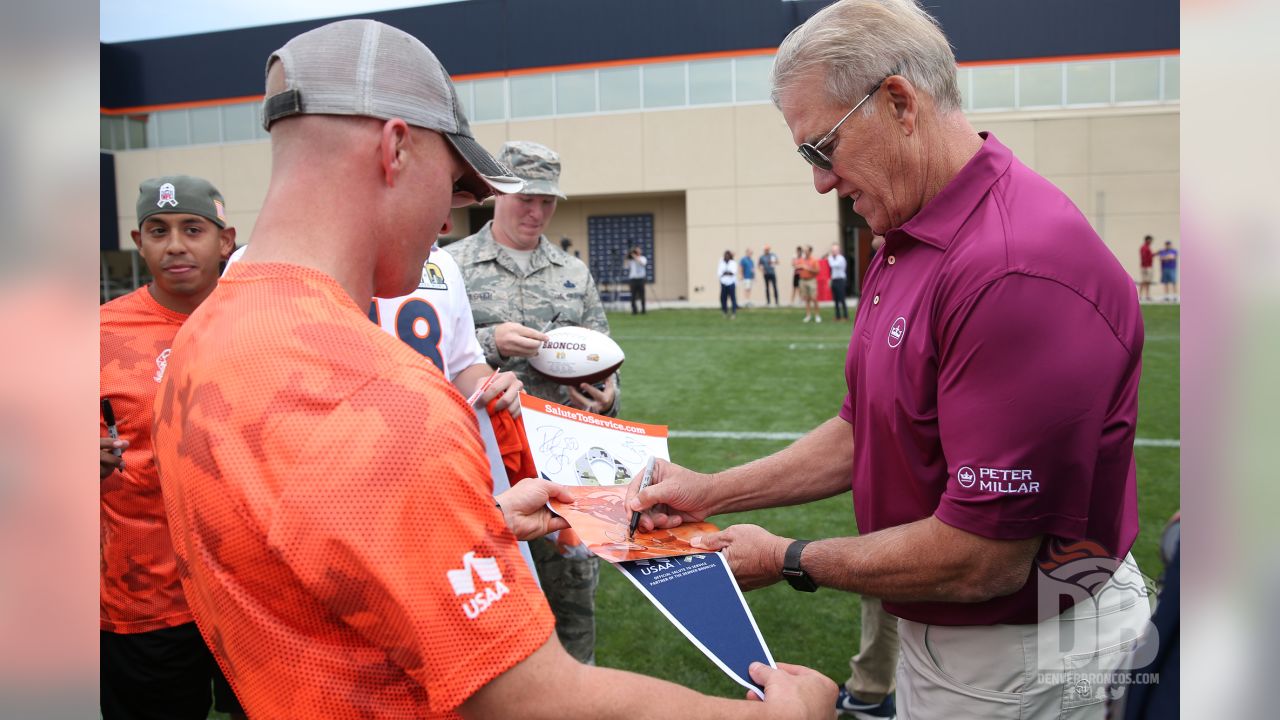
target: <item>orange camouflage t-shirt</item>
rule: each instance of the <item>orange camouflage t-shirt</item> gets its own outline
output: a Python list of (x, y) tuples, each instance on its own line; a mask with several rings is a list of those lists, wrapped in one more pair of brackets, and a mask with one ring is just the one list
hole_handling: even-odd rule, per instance
[[(192, 618), (180, 582), (153, 455), (151, 437), (154, 399), (164, 373), (171, 343), (188, 316), (162, 307), (145, 287), (100, 306), (100, 394), (110, 401), (120, 437), (130, 443), (123, 453), (124, 470), (113, 472), (101, 482), (100, 551), (100, 629), (123, 634), (147, 632), (191, 622)], [(100, 419), (100, 437), (107, 437), (106, 422)]]
[(183, 581), (198, 624), (250, 718), (449, 718), (470, 695), (548, 641), (554, 620), (493, 500), (487, 462), (474, 416), (461, 396), (429, 361), (375, 325), (332, 278), (318, 271), (290, 264), (236, 263), (175, 339), (169, 373), (156, 406), (156, 453)]

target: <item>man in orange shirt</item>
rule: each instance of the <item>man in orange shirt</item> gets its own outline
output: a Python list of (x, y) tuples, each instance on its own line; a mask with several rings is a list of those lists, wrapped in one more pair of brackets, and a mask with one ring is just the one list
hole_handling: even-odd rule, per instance
[[(103, 305), (100, 310), (100, 385), (104, 411), (100, 442), (101, 515), (100, 654), (101, 709), (104, 718), (205, 719), (210, 706), (210, 682), (217, 686), (217, 710), (238, 713), (240, 709), (196, 627), (179, 579), (152, 452), (153, 401), (165, 373), (172, 340), (189, 315), (217, 285), (219, 264), (234, 248), (235, 228), (227, 226), (222, 195), (203, 178), (173, 176), (148, 179), (140, 185), (137, 206), (138, 228), (131, 235), (155, 280), (149, 285)], [(119, 440), (109, 436), (108, 425), (119, 432)]]
[(805, 306), (806, 314), (803, 322), (809, 322), (811, 318), (816, 324), (821, 322), (818, 305), (817, 294), (817, 278), (820, 271), (820, 260), (813, 257), (813, 246), (807, 246), (802, 257), (798, 257), (794, 263), (799, 281), (799, 287)]
[(668, 716), (796, 718), (830, 716), (835, 684), (808, 669), (753, 667), (769, 698), (762, 704), (711, 698), (650, 678), (579, 664), (556, 641), (550, 612), (514, 542), (567, 526), (545, 509), (549, 498), (571, 499), (563, 487), (529, 478), (494, 499), (475, 421), (460, 395), (429, 361), (367, 320), (370, 297), (403, 295), (416, 286), (433, 239), (448, 226), (449, 209), (522, 186), (473, 139), (448, 76), (429, 49), (408, 34), (374, 21), (348, 19), (297, 36), (268, 58), (264, 124), (271, 134), (273, 164), (268, 193), (244, 260), (228, 270), (216, 294), (177, 336), (157, 407), (156, 450), (179, 568), (199, 626), (251, 716), (264, 718), (601, 717), (643, 712)]

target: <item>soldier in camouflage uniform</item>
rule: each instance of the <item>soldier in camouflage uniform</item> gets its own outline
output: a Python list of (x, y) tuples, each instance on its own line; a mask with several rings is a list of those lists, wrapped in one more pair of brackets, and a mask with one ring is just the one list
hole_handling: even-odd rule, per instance
[[(576, 388), (559, 385), (533, 371), (527, 362), (546, 339), (543, 330), (558, 326), (583, 326), (608, 334), (609, 328), (595, 283), (584, 263), (556, 246), (542, 234), (563, 195), (558, 186), (560, 167), (558, 155), (544, 146), (529, 142), (508, 142), (498, 158), (526, 183), (522, 194), (498, 196), (495, 200), (495, 217), (477, 233), (445, 248), (456, 260), (464, 276), (478, 338), (490, 365), (515, 372), (529, 393), (542, 399), (616, 417), (620, 392), (616, 374), (599, 387), (584, 384)], [(594, 598), (599, 576), (598, 560), (581, 546), (566, 548), (546, 538), (529, 542), (544, 592), (556, 617), (558, 638), (571, 655), (583, 662), (594, 663)]]

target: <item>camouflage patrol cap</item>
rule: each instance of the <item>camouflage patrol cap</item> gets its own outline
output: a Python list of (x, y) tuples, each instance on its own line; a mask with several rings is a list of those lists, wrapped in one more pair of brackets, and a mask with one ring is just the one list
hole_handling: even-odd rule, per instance
[(183, 175), (152, 177), (141, 182), (136, 206), (138, 227), (151, 215), (166, 213), (184, 213), (204, 217), (224, 229), (226, 225), (225, 203), (222, 194), (208, 181), (202, 178)]
[(561, 168), (559, 157), (556, 152), (542, 145), (527, 141), (511, 141), (504, 144), (500, 152), (499, 161), (511, 168), (514, 175), (525, 182), (521, 193), (535, 195), (555, 195), (562, 199), (567, 199), (566, 195), (560, 190), (558, 184)]

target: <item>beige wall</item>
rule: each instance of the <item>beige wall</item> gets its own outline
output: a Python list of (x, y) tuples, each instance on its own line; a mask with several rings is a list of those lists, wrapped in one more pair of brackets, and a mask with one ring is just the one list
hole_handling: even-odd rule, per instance
[[(781, 116), (771, 105), (743, 105), (481, 124), (473, 128), (480, 143), (496, 152), (506, 139), (539, 141), (562, 153), (562, 187), (571, 199), (562, 203), (547, 233), (553, 240), (568, 235), (586, 257), (586, 216), (593, 215), (653, 212), (660, 274), (653, 295), (666, 301), (683, 295), (694, 305), (714, 305), (718, 300), (715, 265), (726, 248), (739, 256), (748, 246), (757, 253), (768, 243), (785, 258), (796, 243), (821, 247), (840, 240), (837, 199), (814, 193), (810, 171), (798, 157)], [(979, 130), (991, 130), (1026, 163), (1062, 188), (1080, 208), (1130, 272), (1137, 275), (1137, 248), (1145, 233), (1178, 244), (1179, 115), (1177, 106), (975, 115), (970, 119)], [(130, 245), (128, 230), (133, 227), (135, 189), (141, 180), (158, 174), (183, 173), (206, 176), (224, 192), (231, 221), (237, 225), (241, 242), (249, 241), (270, 173), (266, 141), (205, 147), (121, 152), (115, 155), (122, 248)], [(454, 212), (454, 224), (466, 228), (466, 212)], [(670, 260), (683, 257), (683, 266)]]

